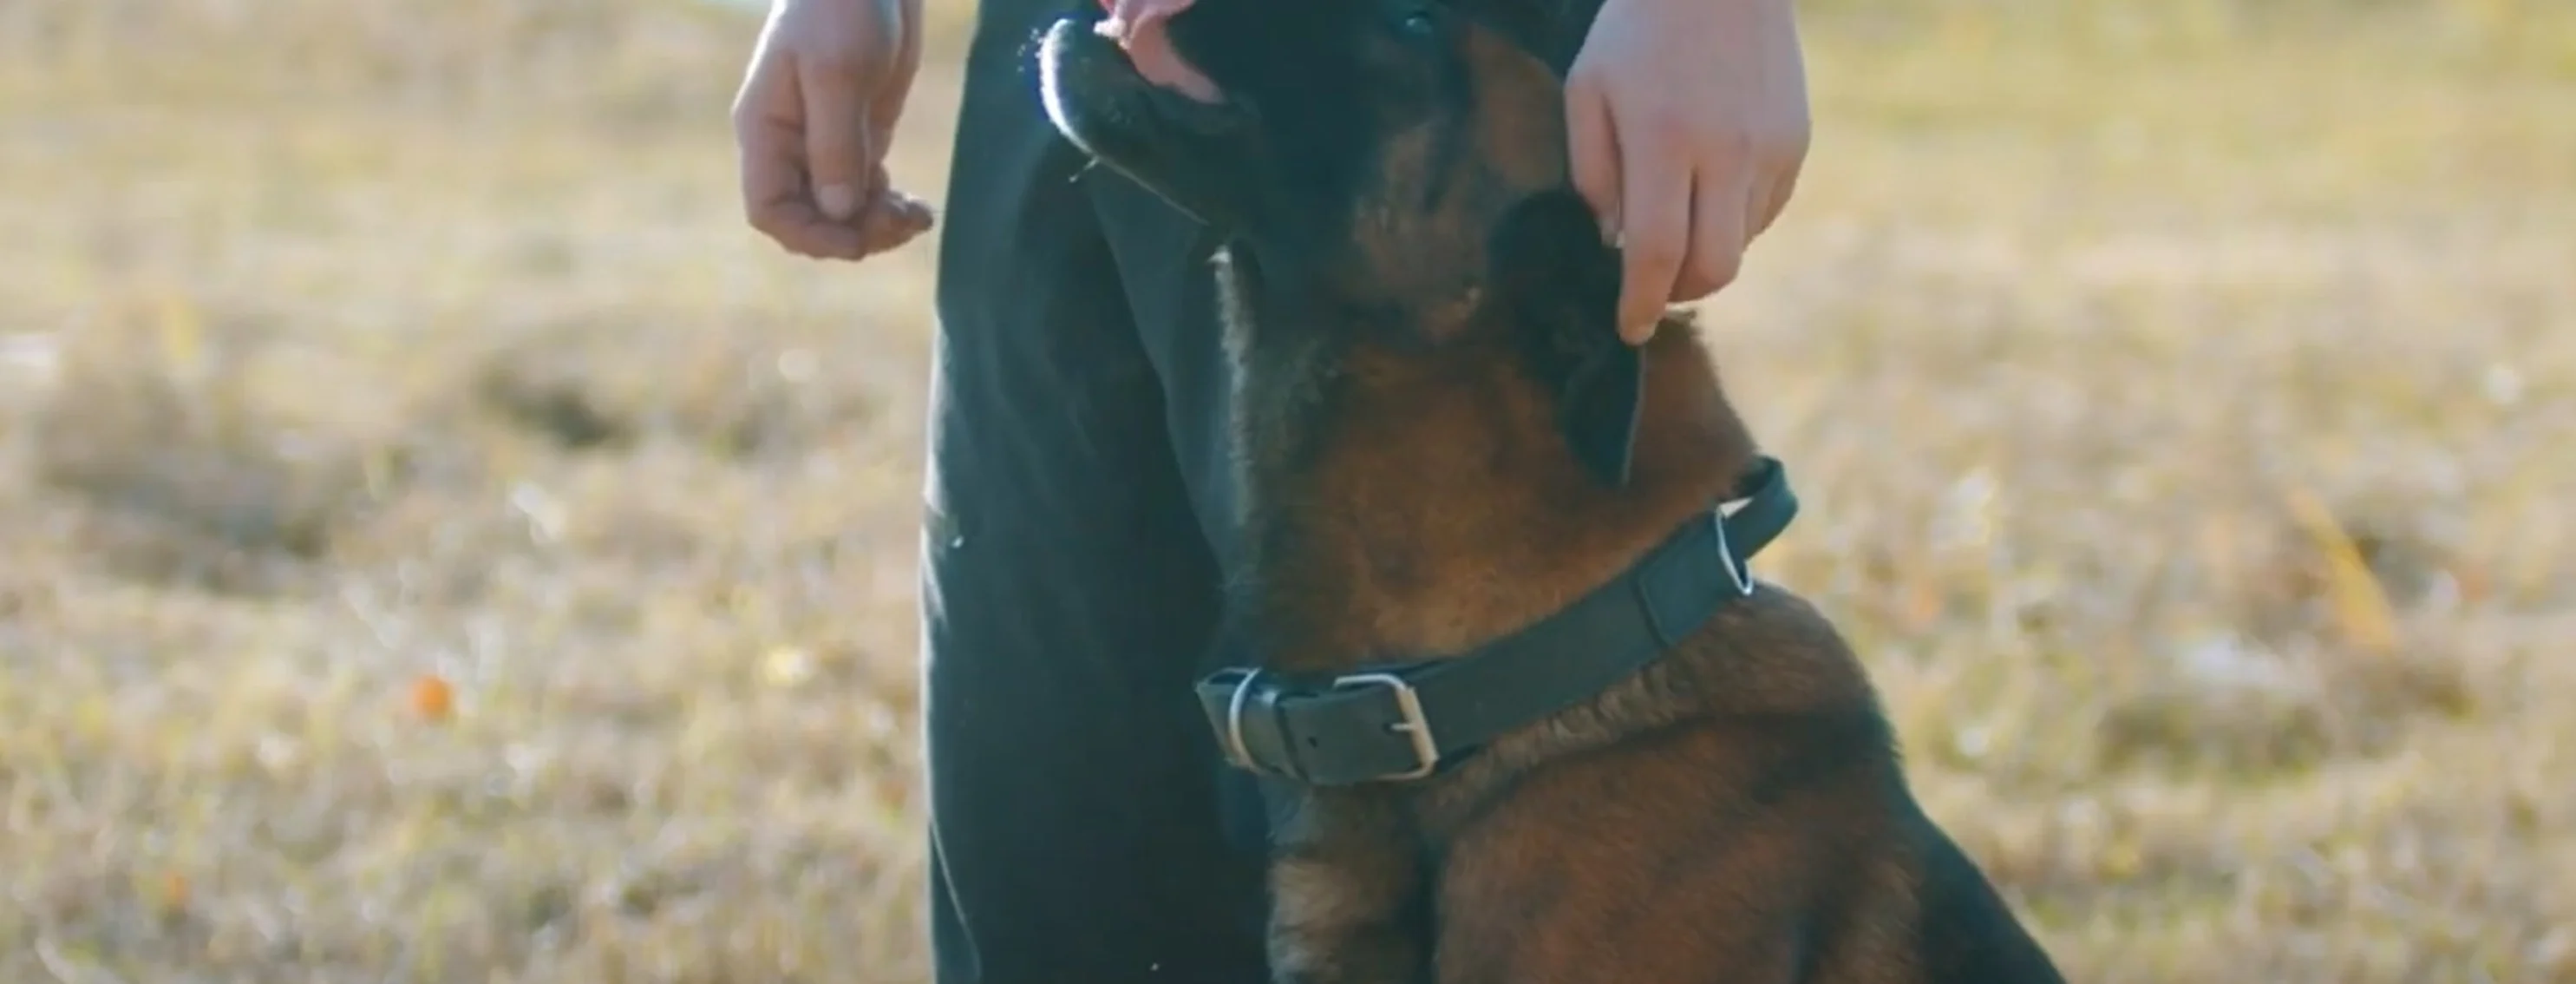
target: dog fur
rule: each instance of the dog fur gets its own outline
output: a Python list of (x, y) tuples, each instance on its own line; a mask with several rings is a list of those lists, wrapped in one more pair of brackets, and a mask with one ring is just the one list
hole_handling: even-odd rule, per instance
[[(1638, 350), (1619, 343), (1612, 328), (1620, 262), (1567, 182), (1560, 78), (1591, 13), (1489, 0), (1478, 10), (1432, 0), (1201, 0), (1171, 23), (1174, 45), (1225, 93), (1207, 105), (1142, 81), (1080, 0), (1045, 36), (1039, 61), (1048, 111), (1069, 140), (1226, 234), (1221, 260), (1246, 556), (1229, 617), (1260, 639), (1266, 669), (1327, 674), (1381, 661), (1467, 651), (1553, 613), (1622, 572), (1677, 527), (1724, 499), (1758, 454), (1690, 320), (1673, 316)], [(1576, 707), (1505, 736), (1453, 768), (1416, 782), (1301, 789), (1273, 832), (1271, 954), (1279, 984), (1773, 984), (2020, 984), (2061, 978), (1981, 872), (1917, 806), (1864, 668), (1822, 614), (1791, 594), (1764, 584), (1643, 671)], [(1638, 358), (1651, 386), (1604, 401), (1574, 392), (1580, 366)], [(1642, 400), (1632, 442), (1624, 425), (1627, 399)]]

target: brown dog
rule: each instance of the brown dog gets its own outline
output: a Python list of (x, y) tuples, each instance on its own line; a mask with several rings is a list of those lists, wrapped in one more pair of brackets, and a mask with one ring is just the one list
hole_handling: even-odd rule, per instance
[(1877, 700), (1848, 646), (1812, 607), (1747, 575), (1742, 563), (1795, 512), (1778, 465), (1758, 453), (1687, 320), (1674, 317), (1640, 350), (1615, 339), (1618, 260), (1566, 183), (1560, 74), (1591, 13), (1494, 8), (1474, 17), (1437, 0), (1201, 0), (1169, 24), (1175, 49), (1223, 93), (1211, 104), (1145, 82), (1079, 1), (1047, 34), (1039, 62), (1049, 114), (1073, 142), (1220, 229), (1247, 558), (1225, 633), (1252, 665), (1212, 677), (1199, 690), (1227, 754), (1281, 792), (1273, 833), (1271, 951), (1277, 981), (1304, 984), (1683, 984), (1687, 982), (2047, 983), (2061, 977), (1979, 871), (1914, 803)]

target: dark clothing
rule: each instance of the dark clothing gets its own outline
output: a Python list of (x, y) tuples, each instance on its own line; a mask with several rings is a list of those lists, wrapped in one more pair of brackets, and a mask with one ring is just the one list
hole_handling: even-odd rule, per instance
[(932, 836), (931, 918), (938, 984), (1111, 984), (1263, 981), (1261, 858), (1228, 844), (1220, 821), (1218, 753), (1191, 693), (1216, 616), (1227, 499), (1223, 366), (1203, 229), (1138, 186), (1086, 162), (1044, 119), (1028, 42), (1051, 0), (986, 0), (968, 62), (940, 255), (923, 555), (924, 707)]

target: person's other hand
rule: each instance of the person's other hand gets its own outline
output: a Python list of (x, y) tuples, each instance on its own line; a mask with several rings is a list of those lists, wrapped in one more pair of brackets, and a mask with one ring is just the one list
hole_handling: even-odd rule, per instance
[(732, 109), (744, 206), (749, 223), (790, 251), (809, 257), (856, 260), (901, 246), (929, 229), (933, 215), (925, 202), (890, 188), (884, 158), (920, 62), (920, 0), (774, 0)]
[(1625, 267), (1619, 313), (1621, 333), (1632, 345), (1646, 340), (1667, 304), (1696, 301), (1734, 281), (1747, 246), (1776, 220), (1791, 196), (1811, 140), (1806, 81), (1791, 0), (1606, 0), (1568, 76), (1568, 111), (1572, 181), (1601, 220), (1605, 237), (1623, 248)]

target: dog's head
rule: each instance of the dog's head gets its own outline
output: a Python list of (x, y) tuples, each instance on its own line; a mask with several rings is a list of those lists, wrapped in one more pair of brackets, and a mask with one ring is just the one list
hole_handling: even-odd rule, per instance
[(1115, 42), (1098, 34), (1097, 0), (1073, 0), (1077, 5), (1047, 31), (1041, 55), (1044, 102), (1058, 130), (1094, 157), (1215, 228), (1258, 286), (1326, 314), (1308, 329), (1356, 332), (1355, 340), (1410, 350), (1473, 344), (1506, 344), (1526, 354), (1530, 371), (1558, 394), (1558, 413), (1580, 459), (1607, 482), (1625, 481), (1640, 393), (1641, 364), (1614, 331), (1619, 262), (1569, 181), (1561, 75), (1588, 22), (1586, 0), (1197, 0), (1168, 23), (1170, 46), (1215, 87), (1214, 99), (1201, 99), (1148, 81)]

